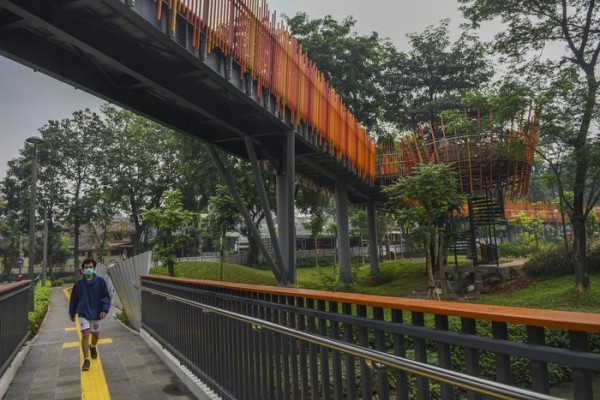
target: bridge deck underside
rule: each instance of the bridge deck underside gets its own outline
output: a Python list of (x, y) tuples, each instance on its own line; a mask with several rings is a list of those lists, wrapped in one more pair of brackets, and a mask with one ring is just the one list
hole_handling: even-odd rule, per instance
[(321, 187), (334, 191), (336, 181), (342, 181), (348, 188), (349, 200), (355, 203), (383, 200), (377, 188), (357, 175), (349, 163), (334, 158), (326, 150), (327, 143), (319, 142), (309, 127), (291, 125), (288, 113), (281, 114), (272, 96), (255, 97), (256, 85), (236, 64), (216, 51), (201, 55), (185, 37), (170, 37), (165, 21), (156, 20), (155, 3), (150, 0), (138, 0), (132, 8), (118, 0), (77, 0), (55, 1), (27, 0), (2, 0), (0, 4), (0, 54), (115, 104), (131, 110), (172, 128), (195, 136), (241, 158), (248, 159), (244, 138), (249, 136), (254, 142), (259, 160), (268, 160), (275, 169), (282, 169), (285, 163), (282, 158), (286, 135), (295, 132), (296, 172)]

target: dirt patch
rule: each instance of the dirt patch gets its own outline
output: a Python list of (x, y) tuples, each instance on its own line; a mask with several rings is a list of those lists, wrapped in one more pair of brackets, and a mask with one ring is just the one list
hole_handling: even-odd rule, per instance
[[(487, 295), (508, 294), (527, 288), (532, 284), (533, 280), (527, 277), (522, 268), (522, 262), (515, 262), (505, 267), (509, 269), (509, 278), (505, 281), (497, 274), (488, 275), (483, 281), (483, 290), (480, 292), (475, 292), (475, 283), (473, 273), (463, 278), (463, 289), (455, 293), (456, 298), (469, 300), (483, 297)], [(423, 299), (427, 299), (429, 291), (426, 286), (404, 296), (405, 297)]]
[(509, 279), (505, 282), (501, 282), (498, 284), (485, 285), (488, 294), (509, 293), (521, 290), (531, 285), (531, 281), (526, 275), (521, 267), (514, 267), (510, 269), (510, 275)]
[(510, 293), (524, 289), (530, 286), (532, 282), (525, 274), (522, 269), (522, 266), (516, 266), (514, 267), (510, 267), (510, 274), (509, 279), (503, 282), (499, 276), (495, 275), (490, 275), (484, 279), (483, 283), (484, 285), (483, 290), (479, 293), (472, 292), (459, 294), (461, 298), (472, 299), (480, 298), (487, 295), (510, 294)]

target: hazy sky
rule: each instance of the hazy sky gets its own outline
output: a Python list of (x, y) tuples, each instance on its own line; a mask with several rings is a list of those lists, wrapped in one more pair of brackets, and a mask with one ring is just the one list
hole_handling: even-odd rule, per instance
[[(97, 110), (103, 101), (67, 85), (0, 56), (0, 179), (4, 179), (7, 161), (18, 156), (19, 149), (24, 147), (26, 138), (39, 134), (38, 129), (44, 126), (48, 120), (58, 120), (70, 117), (74, 111), (86, 108)], [(282, 13), (292, 17), (299, 11), (307, 12), (310, 18), (320, 18), (329, 14), (339, 21), (351, 14), (357, 20), (356, 29), (359, 33), (365, 34), (376, 30), (381, 36), (390, 38), (400, 50), (407, 50), (405, 33), (421, 32), (429, 25), (435, 25), (443, 18), (450, 18), (452, 31), (456, 31), (461, 18), (455, 0), (272, 0), (268, 1), (271, 11), (276, 11), (279, 17)]]

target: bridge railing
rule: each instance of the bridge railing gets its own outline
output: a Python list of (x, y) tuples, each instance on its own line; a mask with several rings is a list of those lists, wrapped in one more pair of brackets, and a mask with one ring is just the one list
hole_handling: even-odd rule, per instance
[[(191, 280), (146, 275), (141, 278), (142, 304), (142, 327), (224, 398), (247, 399), (398, 399), (439, 397), (443, 399), (466, 398), (548, 398), (555, 372), (571, 377), (570, 397), (578, 399), (594, 399), (592, 377), (600, 372), (600, 353), (587, 350), (589, 342), (599, 347), (600, 316), (595, 314), (560, 312), (374, 296)], [(567, 346), (560, 347), (555, 342), (557, 337), (563, 337)], [(554, 342), (546, 344), (545, 335)]]
[(29, 337), (28, 316), (28, 312), (33, 302), (33, 292), (29, 281), (23, 281), (16, 283), (7, 285), (0, 287), (0, 377), (2, 376), (25, 342)]
[(360, 176), (372, 182), (375, 177), (375, 143), (343, 102), (341, 97), (330, 85), (325, 76), (307, 56), (296, 38), (292, 36), (283, 22), (277, 23), (275, 13), (271, 13), (265, 0), (184, 0), (173, 2), (156, 0), (157, 19), (161, 19), (165, 13), (169, 13), (170, 33), (176, 35), (177, 29), (184, 30), (176, 24), (178, 15), (185, 20), (191, 33), (193, 47), (200, 49), (205, 42), (205, 50), (210, 53), (218, 48), (225, 57), (232, 57), (240, 66), (240, 74), (249, 74), (257, 83), (256, 95), (260, 98), (269, 94), (273, 96), (283, 114), (287, 108), (292, 124), (308, 124), (319, 137), (319, 145), (324, 141), (328, 142), (327, 150), (338, 159), (346, 158)]

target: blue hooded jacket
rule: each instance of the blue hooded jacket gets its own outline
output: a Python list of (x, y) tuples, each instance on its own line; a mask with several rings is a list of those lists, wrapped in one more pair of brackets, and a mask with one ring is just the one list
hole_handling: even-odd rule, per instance
[(69, 307), (69, 314), (72, 319), (76, 313), (80, 316), (88, 320), (99, 320), (100, 312), (104, 311), (107, 314), (110, 310), (110, 306), (111, 300), (105, 280), (95, 274), (90, 281), (84, 276), (74, 284), (71, 293)]

